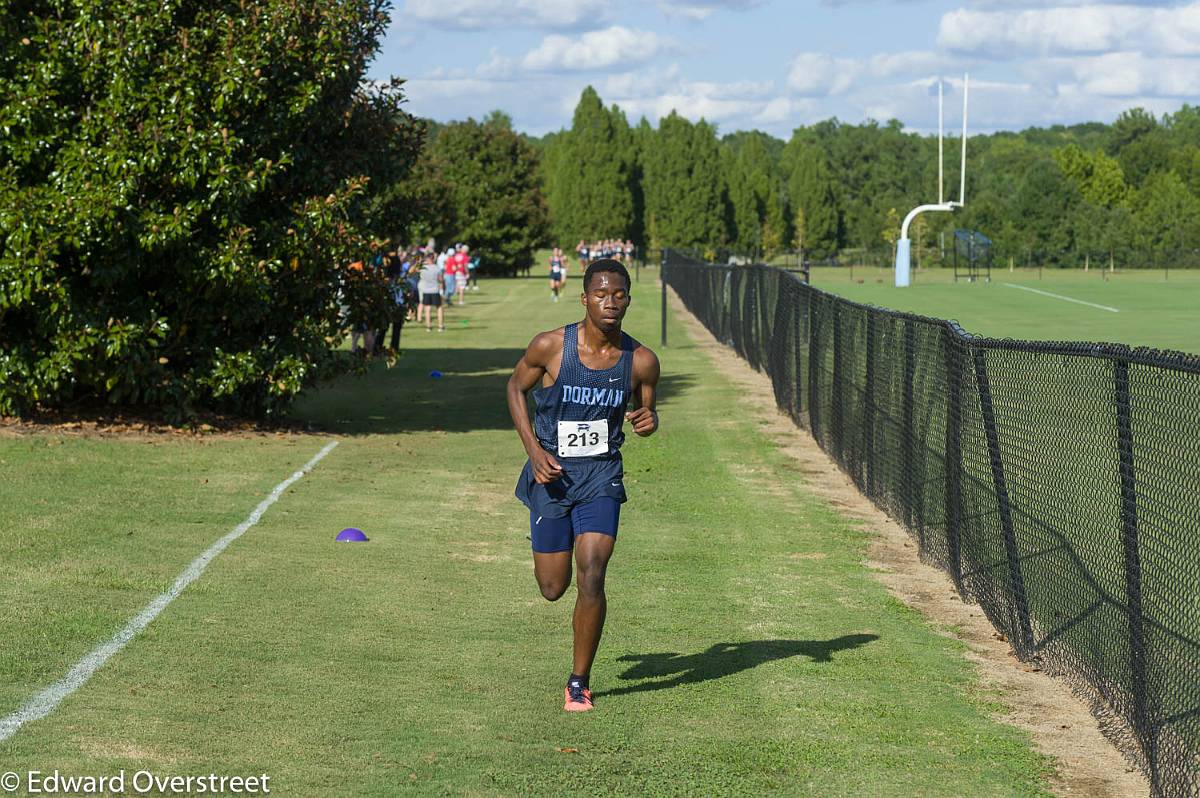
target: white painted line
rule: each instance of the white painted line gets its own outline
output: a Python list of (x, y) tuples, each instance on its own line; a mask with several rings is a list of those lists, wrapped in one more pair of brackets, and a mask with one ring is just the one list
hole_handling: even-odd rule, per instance
[(1006, 286), (1035, 293), (1041, 295), (1083, 305), (1115, 313), (1121, 312), (1118, 309), (1111, 307), (1085, 301), (1072, 298), (1033, 288), (1021, 285), (1009, 283), (1004, 283)]
[(328, 444), (306, 464), (274, 489), (270, 495), (259, 504), (245, 521), (217, 541), (188, 565), (169, 589), (159, 595), (148, 604), (113, 637), (93, 650), (74, 665), (65, 677), (36, 694), (18, 710), (0, 720), (0, 743), (10, 738), (26, 723), (43, 718), (55, 710), (63, 700), (86, 683), (104, 664), (162, 612), (183, 590), (200, 576), (211, 562), (229, 545), (257, 523), (268, 508), (275, 503), (284, 491), (308, 472), (339, 443), (335, 441)]

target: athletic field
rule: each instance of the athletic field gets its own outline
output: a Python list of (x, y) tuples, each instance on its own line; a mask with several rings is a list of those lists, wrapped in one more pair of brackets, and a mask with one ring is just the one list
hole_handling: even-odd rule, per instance
[[(507, 373), (534, 332), (582, 317), (577, 300), (551, 304), (545, 279), (483, 281), (464, 308), (449, 309), (445, 334), (407, 327), (398, 366), (339, 381), (305, 397), (294, 414), (319, 429), (307, 435), (87, 437), (67, 432), (0, 436), (0, 603), (0, 714), (10, 717), (116, 634), (214, 543), (246, 522), (270, 495), (278, 499), (88, 682), (59, 688), (60, 705), (0, 741), (0, 771), (99, 775), (144, 770), (160, 775), (269, 775), (273, 794), (306, 796), (647, 794), (652, 795), (1042, 795), (1050, 767), (1021, 732), (996, 721), (1001, 699), (979, 685), (959, 646), (890, 597), (863, 565), (867, 535), (807, 492), (796, 464), (762, 432), (759, 414), (672, 318), (663, 361), (659, 434), (625, 444), (629, 497), (608, 578), (609, 618), (592, 678), (597, 710), (582, 716), (562, 712), (562, 686), (570, 666), (572, 590), (555, 605), (542, 600), (532, 577), (526, 512), (511, 493), (524, 456), (503, 404)], [(650, 271), (636, 287), (625, 330), (655, 346), (661, 319)], [(362, 527), (370, 543), (334, 544), (338, 530)], [(278, 487), (333, 442), (338, 443), (302, 477)], [(1014, 289), (958, 286), (959, 295)], [(578, 272), (573, 269), (567, 295), (578, 297)]]
[(1200, 353), (1200, 270), (1171, 270), (1121, 271), (1111, 275), (1102, 270), (1016, 269), (993, 269), (990, 283), (953, 282), (952, 269), (930, 269), (918, 271), (910, 288), (896, 289), (892, 270), (842, 267), (814, 269), (810, 278), (813, 285), (856, 301), (957, 321), (969, 332), (985, 336), (1028, 339), (1111, 342), (1196, 353)]

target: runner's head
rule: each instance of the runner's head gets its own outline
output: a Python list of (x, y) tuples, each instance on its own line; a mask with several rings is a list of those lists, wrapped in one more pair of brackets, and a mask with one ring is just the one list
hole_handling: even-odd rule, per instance
[(589, 291), (594, 275), (609, 273), (620, 276), (624, 281), (625, 291), (628, 295), (631, 284), (629, 273), (623, 264), (611, 258), (601, 258), (589, 264), (584, 275), (583, 287), (585, 292)]
[(630, 302), (630, 280), (628, 272), (622, 264), (614, 260), (606, 258), (592, 262), (588, 267), (584, 276), (584, 291), (580, 299), (585, 308), (587, 320), (596, 327), (605, 332), (619, 329)]

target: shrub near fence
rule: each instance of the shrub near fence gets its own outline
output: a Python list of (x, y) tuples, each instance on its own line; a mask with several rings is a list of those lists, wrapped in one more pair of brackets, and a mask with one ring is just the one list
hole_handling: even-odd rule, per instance
[(853, 479), (861, 491), (916, 538), (922, 558), (946, 570), (963, 598), (977, 602), (1019, 657), (1065, 677), (1090, 704), (1106, 732), (1148, 775), (1153, 795), (1181, 796), (1200, 792), (1200, 357), (1110, 344), (1031, 342), (975, 338), (951, 322), (860, 305), (820, 291), (779, 268), (710, 266), (673, 251), (666, 253), (666, 282), (711, 332), (772, 379), (776, 400)]

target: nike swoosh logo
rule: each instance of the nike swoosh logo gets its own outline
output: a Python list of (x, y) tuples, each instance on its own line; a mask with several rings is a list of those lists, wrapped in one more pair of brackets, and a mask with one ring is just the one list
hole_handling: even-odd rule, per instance
[(616, 381), (618, 381), (622, 378), (609, 378), (608, 380), (610, 383)]
[(619, 487), (621, 483), (617, 482), (613, 482), (610, 484), (614, 487)]

